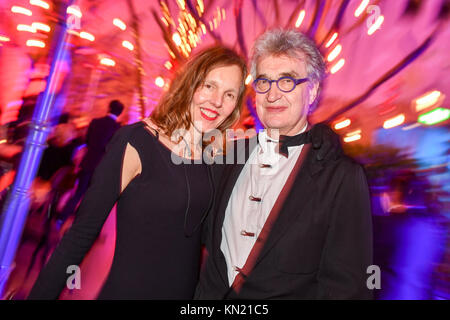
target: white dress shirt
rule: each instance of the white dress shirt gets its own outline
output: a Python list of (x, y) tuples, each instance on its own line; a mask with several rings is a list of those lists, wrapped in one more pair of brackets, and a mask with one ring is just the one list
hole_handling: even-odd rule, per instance
[[(288, 147), (289, 157), (285, 157), (276, 151), (278, 141), (270, 138), (265, 130), (258, 133), (258, 144), (250, 155), (236, 182), (226, 209), (222, 231), (221, 249), (225, 257), (230, 287), (239, 271), (243, 267), (277, 199), (301, 152), (303, 146)], [(260, 198), (261, 201), (250, 201), (250, 196)], [(299, 133), (305, 132), (307, 125)]]

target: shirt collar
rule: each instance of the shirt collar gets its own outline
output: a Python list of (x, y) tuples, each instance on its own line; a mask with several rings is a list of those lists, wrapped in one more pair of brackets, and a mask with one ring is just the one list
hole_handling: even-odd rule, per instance
[(116, 121), (118, 117), (118, 116), (115, 115), (111, 113), (108, 113), (107, 117), (108, 116), (112, 118), (112, 119)]

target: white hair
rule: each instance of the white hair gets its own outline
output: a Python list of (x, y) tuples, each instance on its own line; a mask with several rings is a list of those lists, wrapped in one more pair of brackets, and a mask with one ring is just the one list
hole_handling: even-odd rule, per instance
[(307, 76), (311, 82), (321, 85), (320, 84), (325, 75), (325, 64), (323, 58), (314, 41), (309, 38), (305, 35), (297, 31), (293, 30), (274, 29), (266, 32), (257, 38), (254, 45), (250, 69), (253, 79), (256, 79), (256, 65), (259, 58), (271, 55), (287, 55), (287, 56), (299, 59), (304, 57), (306, 66)]

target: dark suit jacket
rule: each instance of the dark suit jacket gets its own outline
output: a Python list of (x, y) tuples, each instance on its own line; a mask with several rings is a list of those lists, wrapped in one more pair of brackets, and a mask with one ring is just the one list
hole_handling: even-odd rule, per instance
[(89, 125), (86, 140), (87, 148), (87, 152), (81, 163), (82, 170), (89, 172), (93, 172), (101, 160), (104, 154), (106, 146), (116, 131), (120, 128), (120, 124), (113, 119), (109, 116), (106, 116), (101, 118), (93, 119)]
[[(215, 174), (217, 183), (216, 197), (213, 210), (208, 217), (205, 240), (208, 257), (202, 270), (194, 298), (198, 299), (371, 299), (372, 293), (367, 289), (366, 280), (370, 275), (366, 273), (367, 267), (372, 264), (372, 231), (369, 192), (365, 176), (362, 167), (343, 155), (339, 155), (337, 159), (317, 161), (314, 149), (309, 148), (304, 161), (297, 174), (290, 190), (252, 271), (244, 276), (245, 281), (238, 294), (228, 284), (226, 261), (220, 248), (225, 211), (232, 191), (244, 164), (217, 165)], [(247, 143), (245, 158), (247, 160), (250, 152)]]

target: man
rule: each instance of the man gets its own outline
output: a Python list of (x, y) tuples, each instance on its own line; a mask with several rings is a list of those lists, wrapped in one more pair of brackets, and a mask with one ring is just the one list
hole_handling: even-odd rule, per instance
[(60, 219), (61, 224), (67, 217), (73, 213), (77, 205), (87, 190), (92, 176), (97, 166), (104, 155), (106, 146), (114, 134), (120, 127), (120, 125), (117, 121), (118, 116), (122, 113), (124, 106), (119, 100), (112, 100), (109, 105), (109, 111), (107, 115), (101, 118), (93, 119), (89, 125), (86, 138), (86, 146), (87, 150), (85, 155), (81, 162), (77, 189), (73, 197), (68, 201), (63, 210)]
[(365, 273), (372, 260), (372, 233), (369, 192), (362, 167), (340, 153), (319, 162), (316, 151), (311, 147), (311, 133), (306, 117), (316, 100), (325, 68), (323, 60), (314, 43), (301, 33), (294, 31), (273, 30), (265, 33), (255, 43), (251, 67), (256, 95), (256, 107), (259, 119), (266, 129), (258, 134), (256, 147), (251, 149), (251, 139), (240, 152), (246, 152), (246, 164), (226, 165), (217, 189), (217, 197), (207, 225), (206, 248), (209, 254), (201, 274), (195, 297), (199, 299), (359, 299), (372, 298), (365, 282), (369, 275)]

